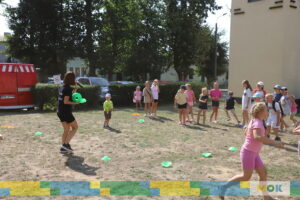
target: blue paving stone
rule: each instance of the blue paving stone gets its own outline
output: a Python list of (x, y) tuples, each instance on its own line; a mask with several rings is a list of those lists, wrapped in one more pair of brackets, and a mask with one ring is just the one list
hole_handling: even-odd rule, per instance
[(141, 181), (140, 183), (140, 187), (145, 188), (150, 188), (150, 182), (148, 181)]
[(290, 183), (290, 187), (293, 188), (300, 188), (300, 181), (291, 181)]
[(151, 195), (152, 196), (160, 196), (160, 189), (156, 188), (152, 188), (150, 189)]
[[(210, 195), (215, 196), (221, 195), (222, 194), (221, 192), (222, 186), (226, 184), (228, 182), (224, 181), (202, 181), (204, 182), (200, 182), (200, 188), (209, 189), (210, 193)], [(228, 188), (227, 187), (226, 194), (224, 195), (233, 196), (249, 196), (250, 194), (250, 189), (248, 188), (246, 189), (240, 188), (240, 184), (238, 181), (236, 184)]]
[(9, 196), (10, 194), (10, 189), (5, 189), (7, 188), (3, 189), (5, 188), (0, 188), (0, 196)]
[(50, 184), (50, 188), (53, 189), (59, 189), (60, 193), (60, 196), (99, 196), (100, 194), (100, 190), (98, 189), (91, 189), (90, 186), (90, 182), (82, 181), (63, 181), (59, 182), (55, 181), (52, 181)]

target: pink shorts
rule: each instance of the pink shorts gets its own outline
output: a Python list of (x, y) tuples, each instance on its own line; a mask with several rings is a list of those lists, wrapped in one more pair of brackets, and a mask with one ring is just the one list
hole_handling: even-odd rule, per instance
[(240, 153), (240, 157), (242, 162), (242, 168), (248, 170), (255, 170), (253, 169), (264, 167), (264, 164), (261, 159), (258, 153), (250, 151), (247, 150), (243, 148)]
[(193, 102), (188, 102), (188, 106), (193, 106)]

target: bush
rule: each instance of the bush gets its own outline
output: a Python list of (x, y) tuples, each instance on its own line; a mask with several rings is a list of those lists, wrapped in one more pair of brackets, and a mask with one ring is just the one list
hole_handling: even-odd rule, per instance
[[(35, 85), (32, 89), (34, 101), (35, 105), (41, 110), (51, 110), (53, 111), (57, 109), (58, 101), (57, 101), (59, 85), (51, 84), (42, 84), (40, 83)], [(87, 103), (78, 105), (75, 106), (75, 109), (92, 108), (94, 108), (100, 105), (99, 100), (99, 90), (100, 90), (99, 86), (84, 86), (84, 88), (80, 88), (79, 87), (78, 92), (82, 94), (83, 97), (87, 99)]]
[[(110, 88), (110, 92), (112, 95), (112, 100), (115, 106), (116, 105), (126, 106), (134, 104), (133, 103), (133, 93), (138, 85), (139, 84), (132, 84), (130, 85), (111, 85)], [(172, 83), (160, 84), (160, 88), (159, 101), (161, 103), (171, 103), (174, 101), (174, 97), (177, 92), (179, 89), (180, 85), (185, 84), (184, 82), (175, 82), (177, 83)], [(200, 93), (201, 93), (201, 88), (207, 86), (206, 83), (194, 82), (192, 82), (193, 91), (195, 92), (196, 98), (198, 98)], [(144, 86), (140, 84), (142, 90)]]

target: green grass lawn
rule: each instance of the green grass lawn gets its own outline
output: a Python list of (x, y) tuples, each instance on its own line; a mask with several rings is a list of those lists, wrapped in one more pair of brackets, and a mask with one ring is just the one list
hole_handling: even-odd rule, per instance
[[(181, 180), (194, 181), (212, 180), (217, 181), (224, 181), (241, 172), (239, 151), (233, 152), (227, 150), (231, 145), (240, 149), (244, 141), (244, 130), (235, 127), (236, 121), (227, 122), (224, 111), (220, 109), (219, 124), (195, 125), (179, 126), (177, 112), (171, 105), (159, 106), (159, 117), (151, 118), (142, 116), (132, 116), (131, 114), (138, 111), (132, 108), (118, 108), (114, 111), (110, 125), (115, 130), (111, 131), (102, 129), (104, 116), (101, 110), (74, 112), (79, 125), (79, 130), (71, 143), (75, 153), (71, 156), (63, 156), (59, 151), (62, 128), (55, 113), (23, 112), (0, 112), (0, 125), (16, 126), (14, 129), (0, 129), (1, 133), (6, 139), (0, 143), (1, 150), (0, 155), (1, 159), (0, 166), (0, 180), (58, 180), (77, 180), (90, 181), (94, 180), (127, 181)], [(300, 180), (300, 168), (297, 150), (298, 137), (284, 133), (279, 133), (286, 144), (286, 149), (280, 149), (265, 145), (261, 153), (261, 157), (268, 169), (268, 179), (274, 181)], [(160, 164), (163, 161), (170, 161), (174, 164), (172, 168), (162, 168)], [(213, 158), (202, 158), (200, 153), (208, 152), (212, 153)], [(113, 159), (109, 162), (101, 161), (102, 156), (108, 156)], [(38, 131), (45, 134), (37, 137), (33, 134)], [(183, 199), (182, 197), (167, 197), (164, 199)], [(140, 118), (145, 119), (145, 123), (137, 123)], [(133, 197), (129, 199), (146, 199), (146, 197)], [(258, 175), (254, 174), (252, 180), (258, 180)], [(201, 198), (187, 197), (185, 199), (199, 199)], [(241, 118), (239, 106), (237, 112)], [(140, 109), (139, 113), (144, 114)], [(194, 111), (198, 110), (195, 106)]]

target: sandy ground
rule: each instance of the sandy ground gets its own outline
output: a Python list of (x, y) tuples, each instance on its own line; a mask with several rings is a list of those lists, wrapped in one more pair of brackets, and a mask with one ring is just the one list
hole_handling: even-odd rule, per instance
[[(73, 112), (79, 124), (79, 130), (71, 143), (75, 153), (68, 156), (59, 153), (62, 128), (55, 113), (23, 112), (0, 112), (0, 125), (14, 126), (14, 129), (0, 129), (0, 132), (6, 139), (0, 142), (0, 181), (14, 180), (59, 181), (91, 181), (95, 180), (108, 181), (135, 181), (174, 180), (203, 181), (223, 181), (237, 174), (241, 173), (239, 156), (239, 152), (228, 152), (228, 147), (232, 146), (240, 148), (244, 142), (243, 130), (235, 126), (235, 121), (227, 122), (223, 111), (220, 111), (219, 124), (206, 123), (208, 125), (189, 125), (185, 127), (177, 125), (178, 117), (176, 111), (170, 106), (160, 107), (159, 117), (153, 118), (145, 118), (145, 123), (141, 124), (137, 122), (143, 116), (131, 116), (135, 109), (125, 108), (118, 109), (113, 112), (111, 124), (113, 131), (103, 130), (102, 125), (104, 117), (102, 111)], [(274, 181), (300, 180), (300, 167), (297, 152), (297, 142), (299, 138), (285, 133), (281, 133), (282, 140), (286, 143), (286, 149), (280, 149), (265, 145), (262, 151), (261, 156), (268, 169), (268, 179)], [(150, 199), (217, 199), (212, 197), (145, 197), (138, 196), (134, 197), (29, 197), (5, 197), (5, 199), (131, 199), (135, 200)], [(161, 161), (173, 161), (173, 168), (166, 169), (160, 166)], [(201, 157), (202, 152), (213, 152), (213, 158), (207, 159)], [(112, 157), (112, 161), (105, 163), (100, 159), (104, 156)], [(33, 135), (37, 130), (45, 134), (38, 136)], [(254, 174), (252, 180), (258, 180), (258, 175)], [(244, 199), (238, 198), (228, 197), (227, 199)], [(279, 198), (283, 199), (294, 199), (292, 198)]]

